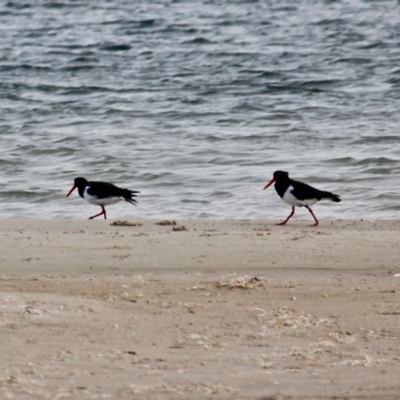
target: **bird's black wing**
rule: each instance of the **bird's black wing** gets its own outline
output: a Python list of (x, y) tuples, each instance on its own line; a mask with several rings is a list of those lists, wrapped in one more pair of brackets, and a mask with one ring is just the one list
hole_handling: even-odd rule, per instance
[(302, 200), (316, 199), (318, 201), (322, 199), (328, 199), (335, 202), (341, 202), (340, 196), (327, 191), (322, 191), (302, 182), (297, 181), (293, 180), (290, 180), (290, 184), (293, 188), (291, 192), (297, 199)]
[(325, 197), (324, 196), (324, 192), (321, 191), (305, 183), (293, 180), (290, 180), (290, 184), (293, 188), (291, 192), (297, 199), (301, 200), (305, 200), (314, 199), (320, 200)]
[(87, 189), (87, 193), (92, 196), (95, 196), (100, 199), (103, 199), (111, 197), (120, 197), (121, 195), (121, 189), (114, 185), (110, 183), (104, 182), (98, 182), (92, 181), (87, 184), (88, 188)]
[(134, 198), (139, 191), (132, 191), (128, 189), (123, 189), (116, 186), (110, 183), (104, 182), (98, 182), (92, 181), (94, 182), (88, 182), (88, 187), (87, 191), (89, 195), (95, 196), (99, 199), (104, 199), (112, 197), (122, 197), (128, 202), (136, 205), (136, 201)]

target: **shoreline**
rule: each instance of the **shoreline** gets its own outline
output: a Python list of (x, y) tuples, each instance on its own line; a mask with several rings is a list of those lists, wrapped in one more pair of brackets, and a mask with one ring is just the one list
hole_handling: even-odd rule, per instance
[(253, 220), (175, 220), (176, 225), (159, 225), (160, 220), (128, 220), (133, 226), (114, 226), (115, 220), (56, 220), (4, 219), (0, 227), (3, 249), (0, 259), (0, 304), (3, 368), (0, 377), (2, 397), (20, 399), (68, 398), (175, 399), (181, 395), (186, 399), (287, 399), (377, 398), (398, 399), (400, 385), (397, 380), (400, 355), (398, 321), (400, 298), (400, 248), (400, 220), (343, 221), (320, 221), (319, 227), (308, 227), (309, 219), (296, 220), (283, 227), (273, 225), (275, 221)]

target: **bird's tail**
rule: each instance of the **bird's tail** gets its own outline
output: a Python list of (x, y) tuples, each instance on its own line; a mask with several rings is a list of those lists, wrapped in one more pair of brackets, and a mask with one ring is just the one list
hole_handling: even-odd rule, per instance
[(341, 199), (339, 195), (329, 192), (325, 191), (321, 193), (321, 197), (322, 199), (326, 199), (330, 200), (334, 202), (341, 202)]
[(141, 193), (138, 191), (132, 191), (128, 189), (123, 189), (121, 195), (125, 200), (126, 201), (134, 205), (137, 205), (137, 200), (134, 198), (137, 197), (137, 193)]

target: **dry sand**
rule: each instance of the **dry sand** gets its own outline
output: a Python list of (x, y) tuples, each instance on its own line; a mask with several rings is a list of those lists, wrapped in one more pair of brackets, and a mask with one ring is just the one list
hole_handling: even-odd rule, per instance
[(286, 227), (274, 226), (271, 221), (177, 221), (177, 225), (158, 225), (156, 221), (130, 221), (134, 226), (116, 226), (105, 220), (1, 220), (0, 285), (0, 342), (1, 346), (0, 399), (246, 399), (267, 400), (290, 399), (400, 399), (400, 221), (322, 221), (320, 227), (308, 227), (309, 221), (293, 221)]

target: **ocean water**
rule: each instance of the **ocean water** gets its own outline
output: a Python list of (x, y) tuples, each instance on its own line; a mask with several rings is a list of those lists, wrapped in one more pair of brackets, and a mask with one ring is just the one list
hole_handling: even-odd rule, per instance
[[(191, 0), (160, 0), (156, 1), (102, 0), (2, 1), (0, 10), (0, 218), (86, 218), (99, 210), (76, 195), (64, 198), (76, 176), (108, 181), (141, 192), (138, 208), (122, 202), (108, 208), (109, 218), (252, 218), (283, 219), (290, 211), (273, 190), (261, 190), (277, 168), (289, 171), (292, 177), (341, 195), (342, 203), (321, 203), (314, 207), (319, 218), (399, 218), (400, 210), (400, 7), (399, 1), (373, 0)], [(296, 214), (311, 220), (305, 209)]]

